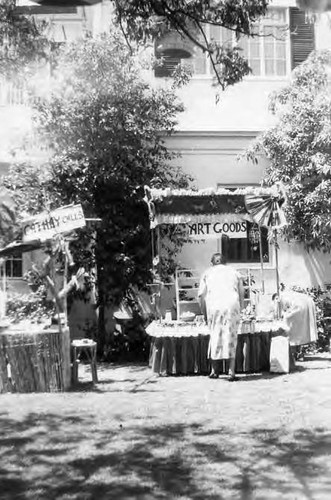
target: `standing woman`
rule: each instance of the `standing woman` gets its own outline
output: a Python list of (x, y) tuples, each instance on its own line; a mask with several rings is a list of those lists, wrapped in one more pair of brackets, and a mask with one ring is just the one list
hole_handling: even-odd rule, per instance
[(229, 360), (229, 381), (235, 381), (235, 360), (238, 330), (240, 323), (240, 313), (242, 308), (244, 292), (242, 281), (238, 272), (234, 269), (225, 265), (224, 259), (221, 253), (214, 253), (211, 259), (212, 267), (205, 271), (201, 279), (199, 290), (199, 295), (202, 308), (205, 304), (208, 325), (210, 330), (209, 357), (211, 360), (211, 368), (210, 378), (218, 378), (219, 374), (219, 360)]

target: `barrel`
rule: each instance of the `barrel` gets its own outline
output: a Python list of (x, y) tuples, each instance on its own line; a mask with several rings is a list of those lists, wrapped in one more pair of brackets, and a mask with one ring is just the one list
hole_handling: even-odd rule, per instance
[(28, 327), (19, 325), (6, 328), (0, 332), (0, 393), (13, 392), (23, 393), (36, 392), (61, 392), (69, 389), (71, 377), (70, 358), (70, 336), (68, 328), (52, 327), (45, 329), (32, 324)]

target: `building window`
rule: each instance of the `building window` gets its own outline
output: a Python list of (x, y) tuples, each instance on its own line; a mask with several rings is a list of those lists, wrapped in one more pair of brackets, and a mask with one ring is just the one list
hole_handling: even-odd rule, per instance
[[(224, 28), (216, 26), (207, 26), (206, 29), (209, 40), (231, 46), (237, 46), (241, 49), (243, 57), (248, 60), (253, 76), (272, 77), (278, 77), (285, 76), (288, 72), (290, 66), (288, 52), (287, 48), (289, 44), (289, 23), (287, 10), (279, 8), (270, 8), (267, 15), (257, 23), (254, 31), (257, 36), (253, 37), (242, 36), (238, 41), (234, 32)], [(202, 52), (199, 48), (195, 47), (194, 55), (190, 60), (194, 75), (208, 75), (213, 76), (213, 70), (210, 59), (207, 55)]]
[[(270, 263), (270, 254), (268, 238), (268, 229), (264, 227), (259, 229), (257, 225), (247, 221), (246, 228), (246, 238), (229, 238), (223, 236), (221, 246), (226, 258), (229, 263), (242, 263), (246, 264), (259, 263), (261, 262), (261, 254), (264, 263)], [(257, 187), (257, 184), (226, 184), (218, 183), (216, 188), (224, 188), (230, 191), (251, 187)], [(260, 237), (261, 239), (261, 249), (262, 251), (260, 255)]]
[(268, 14), (256, 27), (255, 31), (257, 36), (252, 38), (248, 37), (242, 37), (239, 41), (239, 47), (243, 50), (243, 54), (247, 59), (252, 70), (252, 74), (256, 76), (286, 76), (289, 64), (287, 62), (287, 42), (289, 39), (289, 25), (286, 16), (286, 9), (269, 9)]
[(11, 82), (1, 79), (0, 82), (0, 106), (19, 106), (26, 105), (28, 98), (27, 91), (23, 84), (16, 82)]
[[(22, 255), (13, 257), (7, 259), (5, 263), (5, 269), (6, 277), (9, 278), (22, 278), (23, 274), (23, 264)], [(2, 268), (2, 275), (3, 273), (3, 266)]]
[(171, 31), (165, 35), (155, 40), (155, 54), (157, 63), (155, 69), (155, 77), (170, 77), (179, 64), (184, 64), (188, 61), (190, 61), (194, 52), (194, 47), (192, 42), (175, 31)]
[[(260, 255), (259, 230), (256, 225), (249, 222), (247, 222), (247, 238), (224, 238), (222, 242), (222, 250), (226, 256), (229, 263), (243, 263), (247, 264), (256, 263), (260, 263), (261, 260)], [(265, 263), (269, 263), (270, 258), (269, 254), (268, 233), (268, 229), (263, 227), (261, 229), (262, 255), (263, 261)], [(255, 233), (255, 237), (252, 239), (252, 233)]]

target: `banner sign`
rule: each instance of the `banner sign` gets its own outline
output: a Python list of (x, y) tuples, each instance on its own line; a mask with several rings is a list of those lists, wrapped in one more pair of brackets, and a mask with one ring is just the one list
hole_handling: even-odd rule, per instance
[(224, 235), (230, 238), (247, 238), (247, 221), (237, 220), (239, 221), (223, 222), (225, 221), (211, 222), (202, 222), (190, 223), (186, 225), (188, 232), (188, 236), (193, 239), (215, 239), (220, 238)]
[(57, 234), (66, 233), (79, 228), (84, 227), (86, 223), (81, 205), (79, 204), (59, 208), (48, 212), (44, 212), (24, 221), (23, 224), (23, 234), (22, 241), (26, 242), (34, 240), (39, 240), (44, 241), (51, 238)]

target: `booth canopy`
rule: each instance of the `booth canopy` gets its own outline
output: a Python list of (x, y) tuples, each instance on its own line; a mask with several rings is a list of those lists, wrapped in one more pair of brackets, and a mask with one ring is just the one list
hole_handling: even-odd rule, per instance
[(273, 188), (268, 188), (254, 187), (231, 190), (222, 188), (216, 189), (210, 188), (201, 190), (179, 189), (151, 189), (145, 186), (145, 200), (148, 205), (151, 229), (161, 224), (183, 224), (193, 222), (220, 222), (224, 221), (228, 222), (241, 220), (256, 221), (247, 205), (247, 199), (265, 200), (274, 199), (278, 195)]
[(0, 250), (0, 257), (10, 257), (22, 254), (22, 253), (29, 252), (42, 248), (42, 244), (40, 240), (35, 240), (27, 243), (20, 241), (16, 241), (7, 245), (7, 246), (1, 249)]

